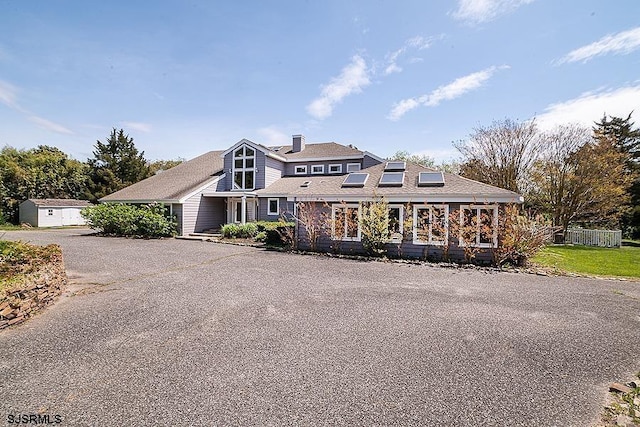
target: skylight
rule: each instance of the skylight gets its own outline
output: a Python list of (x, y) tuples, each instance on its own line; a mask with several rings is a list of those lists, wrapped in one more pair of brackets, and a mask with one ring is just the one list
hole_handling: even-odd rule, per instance
[(419, 172), (418, 185), (421, 186), (444, 186), (444, 176), (442, 172)]
[(404, 179), (404, 172), (384, 172), (381, 177), (379, 182), (379, 186), (402, 186)]
[(402, 161), (391, 161), (387, 162), (385, 167), (385, 171), (404, 171), (406, 168), (406, 162)]
[(311, 183), (311, 181), (305, 181), (299, 186), (302, 187), (309, 187), (309, 186)]
[(342, 185), (344, 187), (363, 187), (366, 182), (368, 178), (369, 174), (367, 173), (352, 173), (347, 175)]

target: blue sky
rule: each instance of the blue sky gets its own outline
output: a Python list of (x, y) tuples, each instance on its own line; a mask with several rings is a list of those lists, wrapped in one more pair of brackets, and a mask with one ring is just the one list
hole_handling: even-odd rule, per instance
[(225, 149), (244, 137), (265, 145), (289, 144), (292, 134), (304, 134), (308, 142), (337, 141), (387, 157), (400, 149), (430, 155), (441, 161), (458, 157), (450, 142), (466, 138), (476, 125), (488, 125), (495, 119), (537, 120), (544, 129), (559, 123), (579, 122), (589, 125), (605, 113), (621, 116), (635, 110), (634, 118), (640, 125), (640, 2), (636, 0), (601, 1), (513, 0), (401, 1), (247, 1), (243, 2), (183, 1), (83, 1), (5, 0), (0, 3), (0, 145), (28, 148), (43, 144), (56, 146), (81, 161), (89, 157), (97, 139), (104, 140), (112, 127), (125, 129), (148, 159), (190, 158), (213, 149)]

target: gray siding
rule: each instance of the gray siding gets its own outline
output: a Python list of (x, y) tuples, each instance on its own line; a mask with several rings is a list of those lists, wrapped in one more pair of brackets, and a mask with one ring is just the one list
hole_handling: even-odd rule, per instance
[[(386, 246), (387, 252), (387, 256), (394, 257), (410, 258), (437, 261), (442, 261), (444, 257), (442, 246), (429, 245), (417, 245), (413, 243), (413, 229), (405, 229), (403, 241), (399, 243), (388, 243)], [(348, 254), (363, 254), (365, 253), (362, 243), (357, 241), (347, 241), (333, 240), (331, 237), (331, 224), (326, 224), (326, 232), (322, 234), (317, 244), (317, 251)], [(453, 261), (464, 261), (465, 258), (464, 249), (458, 246), (458, 241), (457, 237), (450, 234), (449, 259)], [(489, 248), (479, 248), (476, 253), (474, 261), (482, 263), (489, 263), (492, 258), (492, 250)], [(299, 223), (296, 229), (299, 248), (305, 250), (310, 249), (304, 228)], [(321, 216), (325, 218), (331, 218), (331, 211), (330, 207), (321, 207)], [(450, 213), (459, 209), (460, 204), (449, 204), (450, 209)], [(409, 212), (405, 212), (405, 216), (413, 216), (413, 209)]]
[[(255, 173), (255, 181), (254, 183), (255, 189), (261, 189), (265, 188), (265, 174), (267, 165), (266, 162), (266, 155), (262, 152), (256, 149), (255, 166), (258, 172)], [(223, 189), (217, 191), (232, 191), (233, 187), (233, 150), (224, 156), (224, 173), (226, 174), (223, 185)]]
[(272, 221), (276, 221), (282, 216), (280, 215), (288, 212), (292, 212), (293, 205), (292, 203), (288, 205), (286, 198), (279, 198), (279, 208), (281, 214), (275, 215), (269, 215), (268, 212), (269, 198), (260, 198), (258, 202), (258, 220)]
[(182, 235), (187, 235), (194, 232), (201, 232), (210, 229), (216, 229), (226, 222), (226, 207), (224, 198), (210, 197), (203, 197), (199, 192), (185, 201), (182, 209), (183, 223)]
[(173, 214), (176, 218), (176, 219), (178, 226), (178, 235), (182, 235), (182, 227), (183, 229), (182, 222), (183, 218), (182, 209), (182, 204), (172, 204), (171, 208)]
[[(360, 163), (362, 168), (362, 160), (354, 159), (356, 160), (332, 161), (308, 162), (304, 162), (288, 163), (285, 165), (284, 174), (288, 176), (295, 176), (295, 166), (303, 165), (307, 165), (307, 172), (306, 176), (322, 176), (319, 174), (311, 174), (311, 165), (324, 165), (324, 175), (340, 175), (335, 173), (329, 173), (329, 165), (338, 164), (342, 164), (342, 170), (341, 174), (346, 174), (347, 163)], [(299, 176), (305, 176), (303, 175), (296, 175)]]
[(363, 161), (363, 168), (367, 168), (382, 163), (376, 159), (367, 155), (365, 155)]
[(265, 188), (266, 159), (266, 155), (260, 151), (256, 150), (255, 166), (256, 166), (258, 172), (255, 173), (255, 189), (261, 189)]
[(229, 152), (224, 158), (224, 168), (223, 172), (225, 173), (225, 179), (219, 181), (222, 186), (222, 190), (216, 190), (219, 191), (230, 191), (232, 188), (233, 178), (233, 174), (232, 170), (233, 166), (233, 152)]
[[(285, 167), (285, 165), (281, 162), (272, 158), (265, 156), (265, 167), (263, 168), (265, 171), (265, 188), (272, 184), (283, 176)], [(259, 171), (260, 174), (260, 168)]]

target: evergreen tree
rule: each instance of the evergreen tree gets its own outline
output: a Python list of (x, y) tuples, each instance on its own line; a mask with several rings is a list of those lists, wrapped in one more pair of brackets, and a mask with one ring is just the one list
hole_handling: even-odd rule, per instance
[(140, 152), (135, 146), (132, 138), (125, 134), (123, 129), (118, 130), (114, 128), (105, 143), (98, 140), (93, 153), (94, 157), (88, 160), (90, 170), (88, 184), (88, 199), (94, 201), (148, 177), (150, 173), (148, 163), (144, 157), (144, 151)]
[(632, 112), (625, 118), (604, 115), (600, 121), (595, 123), (593, 130), (596, 137), (603, 137), (611, 139), (620, 153), (624, 156), (625, 172), (629, 180), (629, 184), (626, 190), (630, 197), (630, 204), (627, 212), (623, 215), (621, 223), (624, 234), (628, 237), (636, 238), (640, 238), (640, 129), (634, 127), (634, 122), (631, 120)]

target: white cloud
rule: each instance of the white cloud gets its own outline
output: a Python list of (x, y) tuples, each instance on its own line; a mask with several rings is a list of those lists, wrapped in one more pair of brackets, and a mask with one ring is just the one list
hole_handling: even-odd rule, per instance
[(32, 115), (27, 118), (42, 128), (47, 130), (62, 134), (72, 135), (74, 132), (65, 127), (61, 125), (48, 120), (37, 116)]
[(632, 111), (640, 112), (640, 83), (611, 90), (602, 90), (585, 93), (574, 99), (550, 105), (546, 108), (544, 113), (536, 117), (536, 121), (542, 129), (549, 129), (561, 124), (577, 123), (591, 127), (595, 121), (600, 120), (604, 114), (621, 117), (625, 117)]
[(16, 101), (16, 95), (17, 89), (12, 85), (6, 82), (0, 80), (0, 101), (11, 108), (18, 108)]
[(451, 15), (456, 19), (473, 24), (477, 24), (490, 21), (500, 16), (511, 12), (521, 6), (531, 3), (536, 0), (458, 0), (458, 8)]
[(456, 160), (459, 156), (459, 152), (454, 148), (448, 148), (446, 149), (430, 149), (422, 150), (413, 154), (420, 155), (425, 155), (433, 159), (436, 164), (439, 164), (445, 162), (450, 162)]
[(640, 27), (639, 27), (612, 35), (608, 35), (595, 42), (572, 51), (560, 60), (559, 63), (567, 63), (581, 61), (586, 62), (597, 56), (604, 55), (609, 53), (616, 54), (627, 54), (639, 48), (640, 48)]
[(307, 112), (313, 117), (319, 120), (325, 119), (331, 115), (336, 104), (340, 103), (345, 97), (351, 94), (362, 92), (363, 88), (370, 85), (369, 71), (366, 62), (359, 54), (352, 58), (352, 62), (342, 69), (341, 74), (337, 77), (332, 78), (330, 82), (322, 87), (321, 95), (310, 103), (307, 107)]
[(442, 101), (451, 100), (459, 97), (470, 91), (474, 90), (482, 86), (497, 70), (509, 68), (507, 65), (501, 66), (493, 66), (483, 70), (461, 77), (446, 85), (440, 86), (429, 94), (414, 98), (405, 99), (400, 101), (393, 106), (388, 118), (393, 121), (397, 121), (405, 114), (421, 105), (432, 107), (439, 105)]
[(122, 125), (126, 128), (137, 131), (145, 133), (148, 133), (152, 131), (152, 125), (148, 123), (138, 122), (122, 122)]
[[(384, 71), (384, 75), (388, 75), (394, 73), (398, 73), (403, 70), (397, 63), (398, 59), (409, 49), (423, 50), (431, 47), (434, 41), (444, 38), (443, 34), (433, 37), (427, 37), (417, 36), (407, 40), (402, 47), (386, 55), (387, 65)], [(417, 62), (422, 58), (413, 58), (408, 62), (413, 63)]]
[(260, 143), (268, 146), (285, 145), (290, 143), (290, 136), (279, 129), (275, 126), (271, 125), (266, 127), (260, 128), (257, 131), (261, 138)]

